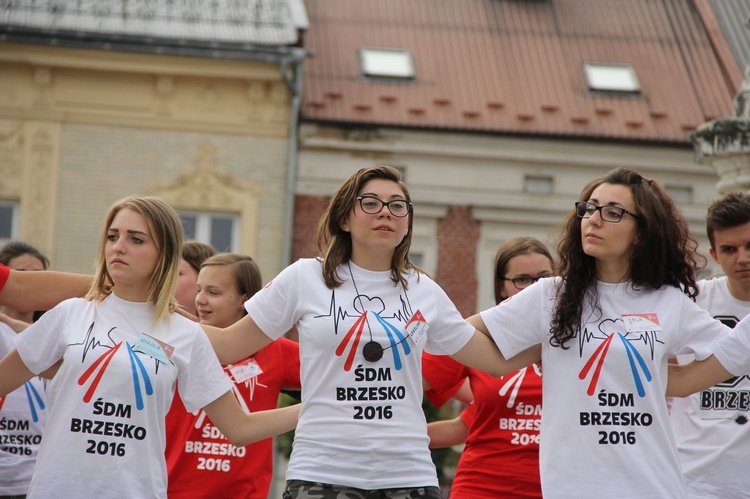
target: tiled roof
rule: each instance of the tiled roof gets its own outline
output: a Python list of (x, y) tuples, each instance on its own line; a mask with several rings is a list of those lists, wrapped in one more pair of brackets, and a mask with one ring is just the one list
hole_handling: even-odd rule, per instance
[(695, 0), (699, 8), (705, 1), (710, 6), (721, 30), (721, 34), (726, 42), (734, 60), (740, 70), (744, 71), (750, 60), (750, 27), (748, 23), (750, 16), (750, 0)]
[(227, 43), (236, 44), (285, 45), (297, 43), (297, 23), (306, 23), (303, 4), (298, 0), (213, 0), (209, 3), (192, 0), (154, 0), (150, 1), (100, 0), (86, 2), (61, 0), (16, 0), (11, 2), (0, 2), (0, 32), (31, 30), (49, 33), (63, 32), (107, 36), (144, 37), (187, 42), (201, 41), (218, 45)]
[[(310, 26), (304, 46), (316, 54), (305, 62), (303, 119), (311, 120), (504, 133), (534, 134), (687, 143), (687, 132), (715, 117), (730, 115), (734, 90), (727, 81), (692, 0), (306, 0)], [(413, 53), (417, 77), (410, 82), (368, 80), (360, 75), (358, 51), (362, 47), (405, 48)], [(582, 68), (585, 62), (624, 63), (634, 65), (642, 90), (640, 97), (590, 93)]]

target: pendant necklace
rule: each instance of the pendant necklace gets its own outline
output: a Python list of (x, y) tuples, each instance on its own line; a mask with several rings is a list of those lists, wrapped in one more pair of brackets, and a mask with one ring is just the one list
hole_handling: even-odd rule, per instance
[[(373, 339), (372, 331), (369, 324), (369, 320), (366, 319), (370, 340), (363, 346), (363, 356), (366, 361), (371, 362), (377, 362), (383, 357), (384, 351), (400, 344), (406, 340), (406, 337), (394, 345), (385, 348), (379, 343)], [(356, 294), (355, 301), (359, 298), (359, 307), (362, 314), (367, 313), (362, 303), (362, 296), (359, 291), (351, 268), (350, 261), (347, 261), (347, 264)]]

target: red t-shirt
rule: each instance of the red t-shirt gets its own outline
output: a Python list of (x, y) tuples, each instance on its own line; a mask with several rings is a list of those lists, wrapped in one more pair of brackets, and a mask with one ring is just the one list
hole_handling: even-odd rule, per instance
[(1, 292), (3, 288), (6, 283), (8, 278), (10, 274), (10, 269), (6, 266), (2, 264), (0, 264), (0, 290)]
[(539, 470), (539, 433), (541, 421), (542, 387), (540, 374), (534, 365), (498, 378), (463, 365), (446, 356), (437, 356), (424, 353), (423, 358), (423, 374), (433, 389), (425, 393), (429, 400), (444, 401), (444, 392), (455, 391), (456, 386), (468, 377), (475, 400), (460, 417), (469, 427), (467, 442), (458, 464), (450, 495), (451, 499), (494, 499), (498, 497), (542, 497)]
[[(221, 497), (267, 499), (273, 473), (272, 438), (238, 448), (230, 443), (211, 422), (202, 410), (195, 414), (187, 412), (177, 393), (166, 419), (167, 438), (166, 455), (168, 475), (168, 494), (170, 498)], [(301, 386), (300, 377), (299, 347), (297, 343), (282, 337), (244, 361), (225, 367), (226, 371), (235, 382), (234, 391), (241, 405), (252, 412), (276, 408), (281, 388), (297, 388)], [(243, 380), (259, 370), (258, 374)]]

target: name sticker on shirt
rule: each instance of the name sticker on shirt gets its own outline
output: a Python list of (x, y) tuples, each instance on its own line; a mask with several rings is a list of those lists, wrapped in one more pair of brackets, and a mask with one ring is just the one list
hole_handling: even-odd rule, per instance
[(662, 329), (660, 325), (658, 317), (656, 313), (644, 313), (642, 314), (623, 314), (622, 317), (628, 333), (633, 332), (640, 332), (661, 331)]
[(136, 349), (161, 362), (167, 363), (169, 362), (174, 351), (174, 347), (151, 336), (142, 332), (136, 345)]
[(253, 358), (249, 358), (230, 366), (229, 365), (229, 370), (236, 384), (237, 383), (241, 383), (261, 374), (263, 371), (257, 362)]
[(404, 329), (415, 345), (418, 345), (424, 336), (429, 327), (426, 320), (418, 309), (416, 312), (406, 325)]

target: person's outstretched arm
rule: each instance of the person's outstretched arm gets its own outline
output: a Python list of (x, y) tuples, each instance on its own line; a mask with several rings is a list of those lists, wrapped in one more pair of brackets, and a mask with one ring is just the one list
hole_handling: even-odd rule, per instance
[(437, 448), (450, 447), (465, 443), (468, 436), (468, 427), (460, 417), (449, 420), (439, 421), (428, 423), (427, 428), (428, 435), (430, 439), (429, 448)]
[(21, 320), (16, 319), (12, 318), (6, 314), (0, 313), (0, 321), (8, 326), (16, 333), (20, 333), (30, 326), (30, 324)]
[(297, 424), (301, 404), (297, 404), (287, 407), (250, 413), (246, 413), (242, 410), (233, 393), (229, 391), (203, 408), (205, 412), (212, 422), (234, 445), (239, 447), (289, 431), (295, 428)]
[(508, 359), (504, 357), (490, 336), (489, 332), (480, 315), (476, 314), (466, 320), (476, 328), (472, 338), (463, 348), (451, 356), (455, 360), (465, 365), (482, 371), (494, 376), (500, 376), (520, 369), (541, 360), (541, 344), (533, 346)]
[(221, 364), (225, 365), (236, 362), (254, 354), (261, 349), (271, 343), (272, 339), (265, 334), (248, 314), (228, 328), (221, 328), (205, 325), (201, 325), (208, 337)]
[(17, 350), (13, 348), (0, 362), (0, 398), (14, 391), (35, 376), (27, 367), (22, 360)]
[(0, 283), (4, 273), (8, 274), (7, 280), (0, 290), (0, 305), (8, 306), (23, 311), (48, 310), (67, 298), (83, 296), (87, 293), (91, 285), (93, 277), (87, 275), (67, 273), (52, 271), (37, 272), (15, 271), (3, 266), (0, 270)]
[(669, 397), (685, 397), (691, 394), (708, 388), (735, 376), (723, 366), (713, 354), (704, 360), (700, 361), (694, 361), (685, 365), (669, 364), (668, 369), (668, 381), (666, 395)]

